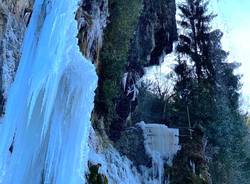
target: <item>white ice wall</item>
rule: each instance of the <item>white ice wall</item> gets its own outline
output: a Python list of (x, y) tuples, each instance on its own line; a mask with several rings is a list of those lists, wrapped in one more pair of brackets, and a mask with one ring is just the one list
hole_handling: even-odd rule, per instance
[(179, 129), (169, 128), (165, 125), (161, 124), (146, 124), (143, 122), (138, 123), (143, 130), (144, 136), (144, 145), (147, 153), (152, 159), (152, 161), (153, 177), (157, 179), (154, 182), (155, 184), (164, 182), (163, 181), (164, 171), (164, 163), (166, 163), (170, 166), (172, 166), (172, 163), (173, 159), (177, 152), (181, 148), (179, 144)]
[(145, 145), (146, 150), (150, 155), (154, 154), (158, 154), (164, 159), (168, 160), (168, 162), (171, 166), (172, 160), (174, 156), (180, 148), (179, 141), (179, 129), (172, 128), (168, 128), (166, 125), (160, 124), (146, 124), (143, 122), (141, 122), (140, 125), (144, 131)]

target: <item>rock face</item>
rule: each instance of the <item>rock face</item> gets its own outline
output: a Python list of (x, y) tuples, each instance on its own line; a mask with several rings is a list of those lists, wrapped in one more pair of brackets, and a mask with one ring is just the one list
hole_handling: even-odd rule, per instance
[[(14, 81), (15, 74), (18, 67), (19, 62), (21, 54), (21, 47), (25, 31), (27, 27), (32, 13), (32, 8), (35, 0), (2, 0), (0, 3), (0, 72), (0, 111), (1, 117), (4, 113), (4, 106), (11, 83)], [(108, 15), (108, 0), (85, 0), (80, 2), (80, 6), (76, 14), (76, 18), (78, 22), (79, 33), (78, 36), (80, 49), (85, 56), (90, 59), (94, 62), (98, 63), (99, 53), (100, 49), (102, 45), (103, 31), (106, 26), (106, 19)]]
[(159, 64), (160, 60), (160, 56), (164, 54), (168, 54), (172, 52), (172, 45), (173, 41), (177, 40), (176, 23), (175, 17), (176, 9), (175, 0), (157, 0), (153, 1), (149, 0), (143, 0), (143, 10), (140, 17), (133, 40), (130, 47), (127, 70), (131, 72), (136, 71), (140, 76), (142, 73), (142, 67), (147, 66)]
[(137, 166), (142, 165), (149, 167), (153, 166), (152, 165), (152, 158), (155, 159), (155, 156), (159, 156), (171, 167), (173, 158), (180, 149), (179, 140), (179, 130), (177, 129), (169, 128), (165, 125), (159, 124), (146, 124), (143, 122), (135, 124), (137, 125), (129, 128), (122, 132), (120, 138), (115, 144), (116, 148), (123, 154), (125, 155), (137, 165)]
[(0, 3), (0, 90), (1, 94), (0, 99), (0, 112), (2, 116), (4, 113), (4, 106), (9, 88), (14, 79), (15, 73), (17, 69), (19, 60), (20, 58), (21, 46), (24, 34), (30, 18), (32, 11), (34, 0), (2, 0)]
[(104, 28), (105, 30), (107, 24), (108, 10), (108, 0), (83, 0), (81, 3), (76, 15), (76, 18), (78, 22), (79, 34), (78, 33), (79, 45), (82, 52), (87, 58), (92, 60), (96, 65), (98, 65), (100, 52), (103, 42), (103, 36)]
[(137, 81), (141, 78), (144, 73), (144, 67), (152, 65), (159, 64), (161, 55), (171, 53), (173, 43), (177, 38), (176, 22), (175, 18), (176, 10), (175, 0), (116, 0), (117, 1), (109, 0), (109, 11), (108, 24), (104, 34), (104, 44), (100, 54), (100, 62), (97, 68), (99, 78), (98, 87), (96, 93), (94, 115), (94, 125), (98, 126), (99, 122), (98, 119), (104, 120), (106, 129), (110, 137), (114, 140), (118, 139), (123, 129), (130, 126), (129, 121), (130, 116), (137, 104), (137, 98), (138, 90), (136, 85)]
[[(154, 65), (158, 65), (160, 62), (160, 57), (164, 55), (172, 52), (173, 43), (177, 38), (177, 32), (175, 15), (176, 13), (176, 9), (175, 0), (158, 0), (154, 1), (148, 0), (143, 0), (143, 9), (142, 11), (135, 29), (135, 33), (132, 40), (130, 45), (126, 67), (126, 78), (124, 82), (124, 87), (117, 104), (117, 109), (118, 113), (123, 121), (128, 119), (134, 111), (137, 104), (137, 98), (138, 91), (136, 83), (144, 74), (144, 67)], [(126, 126), (130, 125), (128, 122)]]
[(138, 125), (137, 125), (134, 127), (129, 128), (121, 133), (121, 136), (119, 140), (118, 141), (117, 140), (115, 145), (118, 150), (123, 154), (125, 155), (137, 165), (137, 166), (144, 165), (148, 167), (151, 167), (152, 162), (152, 158), (149, 157), (146, 153), (145, 147), (144, 144), (144, 137), (142, 128)]

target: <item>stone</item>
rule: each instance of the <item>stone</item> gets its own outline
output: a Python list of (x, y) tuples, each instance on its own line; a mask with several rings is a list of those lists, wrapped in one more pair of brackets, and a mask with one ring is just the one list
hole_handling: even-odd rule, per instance
[[(0, 94), (0, 115), (3, 116), (4, 112), (5, 101), (6, 101), (9, 88), (10, 88), (11, 84), (14, 80), (15, 74), (18, 67), (19, 61), (21, 54), (21, 47), (27, 25), (32, 11), (34, 0), (3, 0), (0, 4)], [(27, 14), (27, 10), (29, 11), (29, 15)]]
[(121, 136), (119, 140), (117, 142), (116, 140), (115, 146), (119, 151), (121, 153), (126, 156), (137, 166), (143, 165), (149, 167), (151, 167), (152, 163), (152, 159), (146, 154), (146, 151), (144, 145), (144, 138), (143, 131), (139, 125), (134, 126), (136, 127), (132, 127), (127, 129), (121, 133)]

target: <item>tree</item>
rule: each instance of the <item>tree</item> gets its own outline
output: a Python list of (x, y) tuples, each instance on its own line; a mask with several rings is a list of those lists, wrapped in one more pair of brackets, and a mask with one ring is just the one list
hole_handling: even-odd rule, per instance
[(214, 73), (213, 68), (210, 57), (211, 57), (209, 52), (210, 48), (210, 38), (211, 22), (215, 16), (214, 14), (208, 14), (208, 1), (204, 0), (186, 0), (186, 2), (179, 5), (179, 9), (181, 10), (181, 19), (179, 22), (179, 24), (183, 30), (184, 33), (179, 35), (179, 43), (177, 47), (177, 52), (183, 55), (188, 55), (194, 63), (195, 70), (199, 83), (201, 79), (212, 77), (213, 73)]
[[(239, 108), (239, 101), (240, 77), (234, 74), (234, 70), (238, 67), (238, 63), (228, 63), (227, 60), (228, 53), (223, 50), (221, 44), (221, 40), (223, 33), (219, 30), (212, 30), (211, 23), (215, 15), (208, 13), (208, 0), (188, 0), (178, 6), (181, 12), (179, 24), (182, 29), (182, 34), (179, 35), (179, 41), (176, 50), (179, 55), (177, 59), (178, 63), (175, 67), (175, 71), (177, 76), (177, 81), (174, 89), (175, 93), (172, 106), (172, 124), (176, 124), (180, 127), (189, 127), (181, 131), (181, 136), (182, 150), (176, 159), (176, 164), (180, 163), (183, 165), (179, 167), (184, 168), (183, 163), (188, 169), (191, 161), (196, 165), (195, 175), (206, 179), (201, 182), (209, 183), (209, 178), (207, 176), (209, 164), (212, 177), (213, 183), (230, 183), (234, 184), (239, 183), (247, 183), (249, 175), (247, 173), (249, 160), (245, 151), (244, 139), (247, 133), (244, 118), (240, 113)], [(182, 178), (172, 179), (177, 183), (181, 180), (191, 183), (195, 182), (189, 178), (193, 175), (192, 174), (184, 174)], [(203, 140), (207, 137), (208, 138), (211, 160), (208, 164), (207, 153), (204, 147), (205, 145)], [(188, 136), (188, 128), (192, 130), (192, 135)], [(180, 177), (181, 173), (175, 175)], [(185, 172), (192, 172), (190, 169)], [(184, 176), (189, 177), (188, 181)], [(182, 161), (178, 161), (181, 157)], [(177, 170), (174, 172), (181, 172)]]

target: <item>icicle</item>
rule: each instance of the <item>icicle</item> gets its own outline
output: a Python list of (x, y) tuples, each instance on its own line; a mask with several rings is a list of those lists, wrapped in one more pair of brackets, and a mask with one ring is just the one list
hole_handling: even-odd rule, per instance
[(122, 81), (123, 89), (125, 91), (126, 91), (126, 87), (128, 78), (128, 72), (127, 72), (125, 73), (124, 73)]
[(195, 174), (195, 169), (196, 167), (194, 162), (190, 160), (189, 162), (190, 166), (192, 169), (193, 174)]

